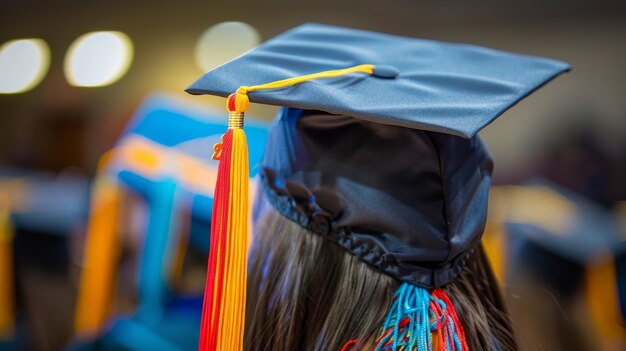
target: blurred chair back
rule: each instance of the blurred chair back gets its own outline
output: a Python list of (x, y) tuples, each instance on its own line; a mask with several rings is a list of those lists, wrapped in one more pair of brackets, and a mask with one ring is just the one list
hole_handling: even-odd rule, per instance
[[(156, 327), (167, 318), (170, 323), (170, 330), (176, 329), (176, 318), (169, 316), (168, 303), (172, 297), (170, 280), (180, 273), (181, 257), (187, 244), (199, 247), (204, 253), (208, 251), (213, 190), (218, 162), (210, 160), (213, 146), (228, 127), (225, 114), (161, 94), (147, 98), (138, 110), (114, 147), (103, 158), (94, 185), (84, 262), (76, 310), (75, 329), (79, 338), (87, 339), (96, 337), (104, 332), (111, 317), (111, 309), (121, 242), (119, 226), (120, 204), (124, 203), (124, 193), (133, 192), (143, 199), (148, 214), (138, 270), (138, 300), (135, 313), (131, 320), (123, 320), (126, 342), (137, 345), (145, 340), (146, 332), (152, 335), (153, 340), (161, 340), (158, 347), (167, 349), (168, 344), (177, 345), (166, 335), (148, 331)], [(251, 178), (256, 176), (267, 136), (267, 126), (252, 122), (245, 125), (250, 147)], [(190, 230), (189, 220), (204, 222), (203, 230)], [(197, 337), (192, 336), (180, 342), (196, 345)], [(191, 323), (199, 323), (201, 310), (197, 308), (194, 319)], [(196, 324), (185, 328), (187, 333), (197, 333)], [(128, 334), (130, 329), (137, 330), (135, 334)], [(187, 209), (191, 218), (183, 216)], [(134, 344), (129, 338), (137, 338)]]
[(578, 195), (545, 181), (536, 181), (525, 185), (503, 186), (494, 187), (490, 200), (490, 213), (484, 239), (484, 243), (497, 275), (509, 294), (517, 297), (508, 301), (519, 335), (526, 337), (520, 340), (522, 346), (528, 349), (544, 348), (551, 349), (586, 350), (595, 347), (599, 350), (618, 350), (609, 345), (626, 346), (625, 325), (620, 306), (619, 272), (620, 244), (620, 236), (616, 220), (607, 210)]
[(0, 279), (0, 345), (11, 340), (14, 334), (14, 300), (13, 269), (12, 238), (13, 235), (10, 220), (10, 199), (5, 189), (1, 186), (6, 184), (0, 184)]
[(73, 289), (71, 284), (68, 245), (75, 233), (82, 232), (86, 212), (88, 182), (83, 176), (69, 169), (55, 174), (38, 171), (7, 168), (0, 170), (0, 349), (18, 349), (27, 348), (47, 350), (57, 349), (66, 343), (72, 331), (67, 319), (71, 319), (73, 300)]

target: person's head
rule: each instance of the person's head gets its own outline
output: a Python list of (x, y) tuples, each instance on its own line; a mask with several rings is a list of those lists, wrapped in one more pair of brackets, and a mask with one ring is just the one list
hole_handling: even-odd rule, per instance
[(266, 350), (362, 348), (428, 351), (437, 343), (440, 349), (465, 351), (489, 349), (491, 344), (514, 350), (514, 343), (496, 287), (479, 245), (485, 224), (492, 160), (476, 133), (532, 91), (570, 67), (565, 63), (469, 46), (398, 37), (323, 25), (303, 25), (206, 74), (187, 90), (194, 94), (228, 94), (229, 129), (215, 149), (220, 165), (214, 205), (208, 279), (203, 320), (202, 348), (240, 348), (243, 252), (246, 217), (247, 171), (243, 117), (250, 101), (284, 106), (271, 128), (260, 169), (262, 196), (270, 208), (259, 212), (254, 224), (255, 237), (251, 256), (246, 329), (247, 348)]
[[(404, 329), (401, 318), (417, 323), (421, 317), (436, 319), (435, 302), (440, 301), (444, 310), (458, 310), (443, 319), (451, 322), (458, 316), (456, 331), (449, 331), (433, 326), (420, 327), (422, 332), (436, 331), (438, 340), (440, 334), (453, 340), (464, 335), (470, 350), (516, 350), (512, 331), (497, 285), (479, 242), (484, 227), (487, 194), (492, 164), (489, 156), (478, 138), (465, 139), (453, 136), (379, 124), (321, 112), (284, 109), (272, 127), (262, 170), (261, 187), (254, 211), (253, 224), (254, 239), (250, 253), (245, 345), (248, 350), (340, 350), (349, 340), (354, 340), (350, 349), (375, 349), (386, 332), (392, 334)], [(415, 288), (415, 301), (426, 296), (423, 314), (407, 312), (418, 305), (403, 309), (395, 309), (408, 285)], [(397, 312), (401, 317), (388, 317)]]
[[(246, 333), (244, 345), (246, 350), (340, 350), (350, 340), (358, 339), (359, 345), (354, 350), (374, 350), (373, 344), (380, 333), (385, 316), (393, 301), (393, 295), (400, 285), (399, 281), (376, 270), (342, 248), (281, 215), (260, 195), (255, 213), (254, 237), (250, 253), (246, 319)], [(455, 306), (464, 329), (470, 350), (517, 350), (515, 338), (495, 279), (481, 246), (478, 246), (457, 279), (443, 287)]]

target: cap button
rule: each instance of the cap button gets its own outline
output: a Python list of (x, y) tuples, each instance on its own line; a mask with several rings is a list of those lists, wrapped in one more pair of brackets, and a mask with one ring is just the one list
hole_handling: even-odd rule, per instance
[(388, 79), (392, 79), (397, 77), (399, 73), (399, 71), (396, 67), (387, 65), (376, 65), (373, 69), (373, 76), (380, 78)]

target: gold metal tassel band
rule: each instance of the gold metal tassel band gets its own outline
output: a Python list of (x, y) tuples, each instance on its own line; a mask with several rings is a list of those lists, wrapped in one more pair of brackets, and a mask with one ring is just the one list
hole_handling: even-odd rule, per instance
[(239, 128), (239, 129), (243, 128), (244, 122), (244, 113), (242, 112), (231, 111), (230, 113), (229, 111), (228, 124), (228, 128)]

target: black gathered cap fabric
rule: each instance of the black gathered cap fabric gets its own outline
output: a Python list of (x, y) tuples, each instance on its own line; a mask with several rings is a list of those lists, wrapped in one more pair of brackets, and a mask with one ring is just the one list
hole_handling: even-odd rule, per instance
[(271, 129), (262, 166), (262, 183), (268, 200), (279, 212), (303, 226), (334, 241), (366, 262), (400, 280), (426, 288), (434, 288), (450, 282), (463, 267), (474, 246), (479, 242), (485, 223), (490, 174), (492, 167), (491, 159), (478, 138), (466, 139), (454, 136), (368, 122), (346, 116), (331, 115), (323, 112), (283, 109)]
[(565, 63), (547, 59), (513, 54), (472, 46), (406, 38), (322, 25), (302, 25), (265, 43), (250, 52), (204, 75), (186, 91), (195, 94), (229, 95), (242, 85), (254, 85), (316, 72), (367, 63), (378, 65), (373, 76), (355, 74), (348, 77), (305, 82), (289, 88), (249, 92), (250, 101), (284, 106), (271, 128), (262, 165), (262, 187), (267, 199), (284, 216), (338, 244), (365, 262), (398, 279), (428, 289), (439, 287), (452, 281), (463, 268), (472, 251), (479, 242), (485, 226), (492, 161), (482, 142), (475, 135), (480, 129), (531, 92), (570, 67)]

